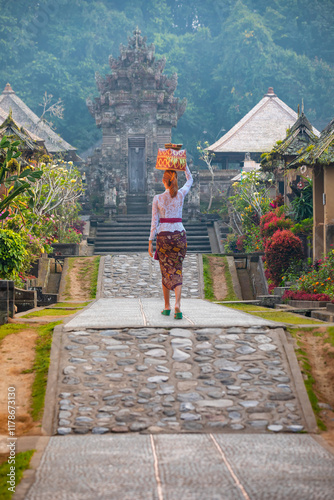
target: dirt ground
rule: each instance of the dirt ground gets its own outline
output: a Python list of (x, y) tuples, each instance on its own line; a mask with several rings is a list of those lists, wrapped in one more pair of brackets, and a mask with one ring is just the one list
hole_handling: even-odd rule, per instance
[(27, 329), (17, 333), (8, 335), (1, 341), (0, 348), (0, 436), (4, 435), (8, 438), (8, 428), (7, 424), (8, 418), (7, 399), (8, 387), (15, 386), (16, 402), (16, 436), (20, 436), (24, 434), (35, 435), (41, 434), (40, 422), (34, 422), (29, 414), (31, 394), (31, 389), (34, 378), (34, 373), (22, 373), (23, 371), (32, 369), (35, 356), (35, 345), (38, 334), (36, 330), (32, 329)]
[(74, 263), (69, 271), (68, 270), (66, 282), (69, 283), (64, 294), (61, 298), (61, 300), (86, 301), (91, 299), (90, 291), (91, 281), (91, 276), (94, 270), (93, 264), (96, 258), (96, 256), (92, 257), (76, 258), (72, 261)]
[[(325, 328), (320, 328), (316, 330), (317, 335), (309, 331), (298, 332), (298, 337), (302, 344), (301, 347), (306, 353), (312, 368), (312, 375), (315, 380), (313, 388), (316, 395), (320, 403), (328, 404), (334, 410), (334, 347), (325, 340), (329, 338)], [(326, 408), (320, 412), (320, 417), (327, 427), (327, 431), (322, 432), (322, 436), (334, 447), (334, 411)]]
[(210, 256), (209, 262), (210, 264), (210, 269), (213, 282), (213, 289), (215, 297), (217, 301), (224, 300), (228, 292), (225, 277), (225, 265), (223, 259), (220, 257)]

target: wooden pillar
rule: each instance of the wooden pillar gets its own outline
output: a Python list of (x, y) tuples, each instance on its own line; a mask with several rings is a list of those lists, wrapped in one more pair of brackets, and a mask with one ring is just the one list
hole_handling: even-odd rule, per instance
[(330, 164), (324, 168), (324, 191), (325, 195), (324, 216), (324, 253), (327, 254), (333, 247), (330, 246), (334, 244), (334, 198), (333, 194), (334, 186), (334, 165)]
[(314, 220), (313, 225), (313, 254), (315, 261), (321, 258), (324, 252), (324, 197), (323, 199), (324, 191), (324, 171), (322, 167), (315, 167), (314, 171), (313, 182), (313, 208), (314, 212), (313, 217)]

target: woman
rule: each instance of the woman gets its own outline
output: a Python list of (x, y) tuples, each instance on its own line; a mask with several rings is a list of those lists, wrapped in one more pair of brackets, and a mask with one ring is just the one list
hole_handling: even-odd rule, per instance
[(153, 200), (152, 211), (152, 219), (148, 253), (153, 258), (153, 239), (157, 233), (156, 250), (156, 254), (159, 261), (162, 275), (162, 286), (165, 304), (162, 314), (169, 316), (171, 311), (170, 302), (170, 290), (175, 290), (175, 319), (182, 319), (182, 314), (180, 307), (182, 284), (182, 265), (187, 249), (186, 231), (182, 223), (182, 212), (185, 195), (188, 193), (193, 182), (193, 178), (187, 165), (185, 173), (187, 181), (181, 189), (178, 189), (177, 176), (177, 172), (172, 170), (165, 170), (163, 177), (163, 183), (166, 189), (164, 193), (155, 196)]

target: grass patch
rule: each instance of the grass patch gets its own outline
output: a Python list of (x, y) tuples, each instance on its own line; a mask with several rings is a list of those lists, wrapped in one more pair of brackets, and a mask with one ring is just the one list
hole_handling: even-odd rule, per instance
[(15, 465), (15, 486), (18, 485), (23, 475), (24, 470), (29, 469), (29, 464), (35, 450), (28, 450), (30, 451), (23, 452), (16, 454), (15, 460), (15, 464), (8, 464), (7, 460), (0, 465), (0, 496), (2, 500), (10, 500), (14, 493), (7, 488), (11, 485), (7, 481), (9, 477), (7, 475), (10, 471), (10, 465)]
[(224, 263), (224, 271), (226, 283), (228, 290), (228, 292), (224, 300), (230, 301), (234, 300), (238, 300), (238, 298), (234, 290), (232, 278), (229, 267), (228, 262), (226, 257), (224, 255), (223, 259)]
[(90, 305), (90, 301), (85, 302), (80, 303), (72, 302), (59, 302), (55, 304), (51, 307), (56, 309), (59, 308), (73, 308), (80, 309), (86, 307), (89, 303)]
[(333, 347), (334, 345), (334, 327), (329, 327), (328, 326), (327, 331), (329, 338), (329, 342)]
[(75, 260), (75, 257), (70, 257), (72, 258), (68, 258), (68, 269), (65, 278), (65, 289), (64, 294), (66, 298), (70, 298), (70, 274), (73, 268)]
[(258, 312), (256, 311), (262, 312), (270, 312), (270, 310), (268, 311), (268, 308), (263, 307), (250, 304), (241, 303), (233, 304), (227, 304), (223, 302), (219, 302), (220, 305), (238, 310), (245, 312)]
[[(319, 401), (317, 396), (314, 390), (315, 380), (312, 374), (312, 368), (310, 363), (306, 352), (303, 348), (302, 340), (298, 340), (298, 336), (303, 334), (303, 331), (297, 331), (293, 329), (287, 329), (290, 333), (297, 341), (298, 348), (295, 352), (302, 372), (305, 386), (312, 408), (315, 415), (317, 424), (319, 429), (323, 431), (327, 430), (325, 423), (321, 420), (320, 415), (321, 409), (319, 406)], [(313, 335), (317, 332), (312, 332)]]
[(96, 297), (97, 289), (98, 274), (99, 272), (100, 256), (97, 256), (94, 261), (93, 266), (93, 270), (91, 276), (90, 296), (91, 299), (94, 299)]
[(41, 325), (38, 329), (38, 337), (36, 343), (36, 353), (33, 368), (35, 374), (35, 378), (32, 387), (32, 395), (31, 414), (34, 421), (41, 419), (43, 412), (45, 395), (47, 380), (48, 370), (50, 362), (50, 354), (53, 332), (55, 326), (62, 322), (54, 322), (46, 325)]
[(77, 311), (73, 310), (67, 310), (58, 308), (50, 308), (48, 309), (43, 309), (39, 311), (35, 311), (22, 316), (22, 318), (47, 317), (50, 316), (65, 316), (74, 314)]
[(303, 318), (305, 317), (300, 317), (292, 313), (288, 313), (284, 312), (275, 311), (273, 312), (265, 312), (249, 313), (264, 319), (283, 323), (292, 324), (313, 324), (317, 325), (322, 324), (321, 322), (313, 319)]
[(0, 326), (0, 341), (8, 335), (11, 334), (18, 333), (24, 329), (29, 328), (31, 328), (31, 325), (15, 323), (9, 323), (4, 325)]
[(223, 259), (224, 265), (224, 270), (225, 280), (227, 288), (227, 294), (224, 300), (228, 301), (239, 300), (234, 291), (232, 278), (226, 257), (219, 254), (213, 254), (211, 255), (202, 255), (203, 263), (204, 294), (206, 300), (207, 299), (213, 301), (216, 299), (214, 294), (213, 287), (213, 281), (210, 264), (210, 257), (218, 257)]
[(206, 255), (202, 255), (203, 263), (203, 269), (204, 291), (204, 295), (205, 299), (211, 300), (215, 300), (215, 298), (213, 290), (213, 282), (210, 269), (209, 257)]

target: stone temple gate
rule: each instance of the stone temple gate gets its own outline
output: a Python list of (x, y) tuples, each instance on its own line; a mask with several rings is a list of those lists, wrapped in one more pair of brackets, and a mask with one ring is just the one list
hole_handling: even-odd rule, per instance
[(96, 74), (96, 81), (99, 92), (99, 97), (87, 100), (87, 105), (97, 124), (102, 130), (103, 139), (101, 145), (88, 160), (90, 190), (96, 194), (99, 192), (103, 197), (105, 213), (108, 217), (118, 214), (148, 214), (156, 190), (161, 192), (161, 172), (154, 169), (158, 148), (171, 141), (171, 129), (176, 126), (186, 107), (186, 98), (181, 101), (173, 95), (177, 85), (177, 75), (173, 74), (170, 78), (163, 74), (165, 59), (156, 59), (154, 44), (146, 45), (146, 40), (137, 28), (129, 39), (127, 47), (120, 45), (120, 56), (116, 59), (110, 56), (109, 61), (112, 72), (104, 78)]

